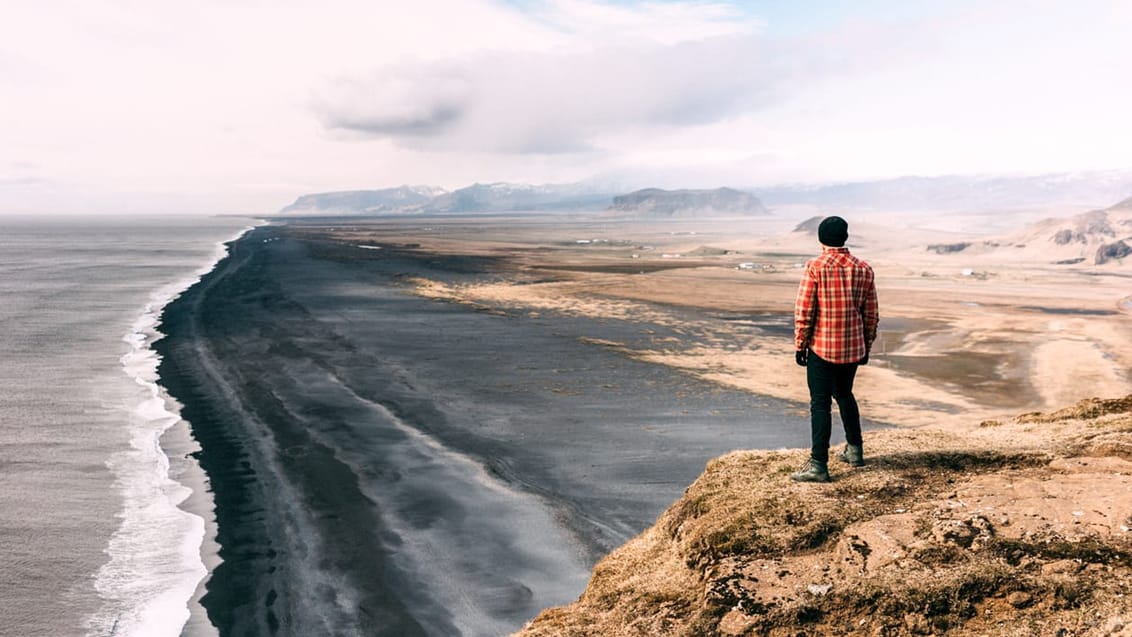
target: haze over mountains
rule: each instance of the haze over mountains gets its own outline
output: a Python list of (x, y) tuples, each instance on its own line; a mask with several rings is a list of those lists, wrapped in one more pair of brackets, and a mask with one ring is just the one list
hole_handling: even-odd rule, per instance
[(1066, 218), (1052, 218), (1040, 221), (1007, 238), (1007, 244), (1016, 250), (1030, 247), (1060, 264), (1076, 264), (1101, 265), (1119, 261), (1132, 255), (1132, 198), (1128, 198), (1112, 206), (1079, 214)]
[(304, 195), (282, 210), (281, 215), (366, 215), (543, 211), (608, 211), (634, 217), (659, 218), (732, 215), (764, 215), (768, 210), (753, 193), (727, 188), (708, 190), (666, 190), (651, 188), (620, 195), (582, 184), (560, 184), (538, 185), (504, 183), (478, 184), (449, 192), (439, 188), (424, 186), (405, 186), (376, 190), (350, 191)]
[(452, 191), (430, 186), (404, 186), (373, 190), (320, 193), (301, 196), (292, 204), (282, 209), (279, 213), (289, 215), (348, 215), (445, 213), (527, 211), (601, 210), (609, 205), (614, 193), (583, 184), (557, 184), (535, 185), (498, 182), (487, 184), (476, 184)]
[(287, 216), (372, 215), (535, 211), (604, 211), (648, 218), (717, 215), (758, 215), (782, 206), (811, 206), (823, 208), (917, 211), (966, 211), (1069, 205), (1085, 208), (1101, 206), (1127, 198), (1132, 192), (1132, 171), (1108, 171), (1003, 177), (986, 176), (905, 177), (875, 181), (811, 185), (784, 185), (751, 189), (669, 190), (649, 188), (628, 193), (589, 183), (531, 185), (502, 182), (472, 185), (452, 191), (430, 186), (404, 186), (371, 190), (345, 191), (302, 195), (279, 213)]
[(721, 188), (713, 190), (681, 190), (671, 191), (649, 188), (614, 197), (610, 210), (627, 213), (638, 216), (668, 218), (698, 216), (713, 214), (730, 214), (739, 216), (758, 215), (767, 215), (768, 211), (760, 199), (751, 193), (728, 188)]
[(1127, 198), (1132, 192), (1132, 171), (1096, 171), (1022, 176), (957, 175), (931, 177), (910, 176), (884, 180), (814, 185), (787, 185), (752, 189), (769, 207), (800, 204), (895, 211), (917, 211), (921, 210), (954, 211), (998, 210), (1066, 204), (1085, 208), (1105, 205)]

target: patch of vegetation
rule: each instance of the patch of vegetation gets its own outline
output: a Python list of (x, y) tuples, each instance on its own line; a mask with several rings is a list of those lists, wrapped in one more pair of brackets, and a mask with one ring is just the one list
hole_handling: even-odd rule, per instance
[(1039, 412), (1032, 412), (1020, 415), (1015, 420), (1020, 423), (1040, 423), (1076, 419), (1089, 420), (1112, 414), (1122, 414), (1132, 412), (1132, 394), (1121, 398), (1111, 399), (1090, 398), (1082, 400), (1070, 407), (1049, 413)]
[(1048, 457), (1035, 453), (1005, 453), (987, 450), (941, 450), (886, 456), (883, 461), (891, 468), (901, 470), (929, 469), (935, 471), (943, 470), (956, 472), (981, 473), (1006, 469), (1018, 469), (1048, 465)]
[(1075, 609), (1080, 607), (1091, 597), (1093, 588), (1090, 583), (1077, 579), (1065, 579), (1053, 582), (1051, 587), (1054, 599), (1053, 608), (1058, 609)]
[(688, 626), (684, 633), (685, 635), (698, 637), (718, 634), (718, 627), (720, 622), (729, 610), (729, 607), (720, 605), (710, 604), (704, 607)]
[(959, 546), (950, 543), (946, 544), (931, 544), (913, 552), (910, 557), (928, 566), (945, 566), (954, 565), (968, 560), (972, 554)]
[(669, 536), (674, 536), (679, 528), (684, 522), (702, 517), (711, 510), (710, 495), (700, 495), (695, 497), (685, 497), (678, 501), (670, 512), (667, 523), (666, 530)]
[(996, 538), (987, 543), (985, 550), (1013, 565), (1018, 565), (1024, 557), (1035, 557), (1050, 561), (1066, 559), (1076, 560), (1082, 563), (1101, 564), (1112, 566), (1132, 566), (1132, 552), (1107, 544), (1095, 539), (1084, 539), (1077, 541), (1069, 541), (1061, 539), (1052, 539), (1048, 541), (1031, 542), (1001, 538)]
[(751, 516), (743, 516), (724, 527), (705, 534), (695, 546), (697, 550), (689, 554), (690, 564), (702, 565), (716, 562), (726, 557), (739, 555), (753, 557), (758, 557), (776, 555), (782, 552), (781, 547), (769, 537), (763, 533)]
[(977, 604), (984, 600), (1002, 594), (1005, 587), (1020, 587), (1011, 570), (1000, 567), (981, 565), (967, 565), (960, 569), (936, 572), (930, 578), (912, 574), (906, 579), (898, 581), (870, 581), (820, 597), (808, 597), (794, 604), (774, 609), (759, 619), (749, 634), (766, 633), (778, 628), (799, 627), (806, 624), (819, 628), (854, 625), (862, 618), (890, 619), (896, 621), (908, 615), (922, 616), (926, 624), (938, 631), (945, 631), (961, 626), (977, 614)]
[(790, 539), (788, 549), (792, 551), (806, 551), (820, 548), (836, 541), (846, 526), (845, 520), (825, 518), (816, 521), (799, 529), (797, 533)]

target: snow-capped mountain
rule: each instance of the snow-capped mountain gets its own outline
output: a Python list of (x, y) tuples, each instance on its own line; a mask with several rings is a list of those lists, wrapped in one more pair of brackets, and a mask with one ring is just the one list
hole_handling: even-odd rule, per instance
[(534, 211), (541, 210), (599, 210), (607, 206), (614, 193), (597, 190), (584, 184), (551, 184), (537, 185), (497, 182), (486, 184), (477, 183), (436, 197), (426, 207), (429, 211), (438, 212)]
[(441, 188), (430, 186), (414, 186), (404, 185), (399, 187), (373, 190), (342, 191), (301, 195), (295, 202), (281, 210), (280, 214), (297, 215), (370, 215), (408, 212), (421, 209), (424, 205), (447, 192)]

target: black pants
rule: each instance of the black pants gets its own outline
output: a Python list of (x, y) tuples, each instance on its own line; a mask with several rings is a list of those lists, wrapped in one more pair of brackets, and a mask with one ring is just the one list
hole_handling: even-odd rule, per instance
[(812, 444), (811, 455), (813, 459), (822, 462), (828, 462), (828, 457), (832, 423), (832, 416), (831, 412), (832, 400), (836, 400), (844, 427), (846, 440), (849, 444), (860, 445), (862, 441), (859, 409), (852, 391), (855, 376), (858, 367), (858, 363), (836, 364), (825, 361), (811, 351), (808, 356), (807, 369), (807, 379), (811, 400), (811, 430)]

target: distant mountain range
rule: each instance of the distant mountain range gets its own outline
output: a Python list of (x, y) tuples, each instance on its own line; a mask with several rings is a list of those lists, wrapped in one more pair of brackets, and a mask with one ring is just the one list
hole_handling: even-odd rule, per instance
[(426, 186), (406, 186), (376, 190), (333, 192), (303, 195), (279, 212), (285, 215), (368, 215), (536, 211), (601, 210), (608, 206), (615, 194), (581, 184), (558, 184), (538, 185), (501, 183), (476, 184), (452, 191)]
[(404, 186), (374, 190), (331, 192), (304, 195), (279, 212), (284, 216), (425, 214), (536, 211), (606, 211), (616, 214), (650, 218), (762, 214), (777, 207), (801, 205), (827, 209), (867, 209), (901, 211), (999, 210), (1058, 205), (1089, 207), (1127, 198), (1132, 192), (1132, 172), (1110, 171), (1011, 177), (970, 176), (908, 177), (875, 181), (814, 185), (786, 185), (754, 189), (674, 190), (646, 189), (628, 193), (586, 183), (537, 185), (506, 183), (475, 184), (452, 191), (430, 186)]
[(1063, 204), (1090, 207), (1125, 198), (1132, 194), (1132, 171), (1098, 171), (1094, 172), (1064, 173), (1029, 176), (977, 176), (904, 177), (885, 180), (817, 185), (790, 185), (751, 189), (767, 206), (806, 205), (830, 208), (862, 208), (897, 211), (955, 211), (1000, 210)]
[(427, 186), (405, 186), (375, 190), (342, 191), (301, 195), (294, 203), (280, 210), (280, 214), (309, 215), (375, 215), (397, 213), (422, 207), (438, 197), (448, 193), (444, 189)]
[(1099, 265), (1115, 261), (1120, 261), (1132, 255), (1132, 197), (1106, 208), (1078, 214), (1068, 218), (1052, 218), (1041, 221), (1010, 238), (1013, 245), (1033, 245), (1043, 254), (1058, 257), (1057, 263), (1070, 264), (1084, 262)]
[(438, 196), (425, 206), (424, 212), (449, 212), (534, 211), (598, 210), (608, 205), (613, 195), (582, 184), (555, 184), (537, 185), (502, 183), (476, 184)]
[[(1027, 225), (1014, 231), (979, 241), (965, 241), (925, 245), (925, 250), (940, 255), (956, 255), (957, 260), (1002, 255), (1009, 261), (1022, 255), (1035, 262), (1045, 260), (1052, 264), (1070, 266), (1081, 264), (1088, 266), (1111, 264), (1123, 265), (1124, 261), (1132, 256), (1132, 197), (1109, 207), (1067, 216), (1050, 217)], [(799, 225), (796, 231), (814, 226), (821, 217), (815, 217)]]

